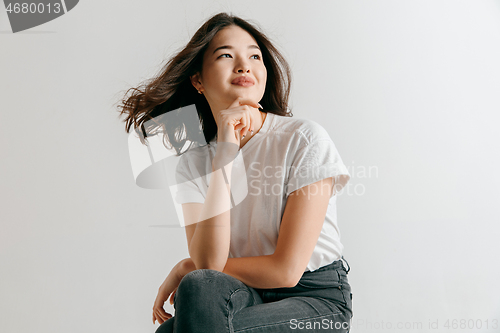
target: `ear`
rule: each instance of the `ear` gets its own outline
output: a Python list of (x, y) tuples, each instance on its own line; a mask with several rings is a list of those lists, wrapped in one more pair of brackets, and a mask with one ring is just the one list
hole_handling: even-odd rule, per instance
[(200, 90), (203, 91), (203, 86), (200, 79), (200, 74), (198, 73), (195, 74), (190, 77), (190, 79), (192, 84), (196, 90)]

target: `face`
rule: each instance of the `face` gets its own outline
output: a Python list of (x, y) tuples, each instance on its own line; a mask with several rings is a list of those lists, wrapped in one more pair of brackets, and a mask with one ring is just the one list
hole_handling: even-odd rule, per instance
[[(237, 26), (230, 26), (219, 31), (210, 43), (204, 55), (202, 68), (202, 72), (192, 77), (191, 80), (195, 88), (202, 91), (211, 107), (212, 111), (226, 109), (238, 97), (248, 98), (257, 103), (262, 99), (265, 90), (267, 75), (267, 71), (264, 65), (261, 52), (254, 38), (245, 30)], [(234, 80), (243, 76), (247, 78), (238, 84)]]

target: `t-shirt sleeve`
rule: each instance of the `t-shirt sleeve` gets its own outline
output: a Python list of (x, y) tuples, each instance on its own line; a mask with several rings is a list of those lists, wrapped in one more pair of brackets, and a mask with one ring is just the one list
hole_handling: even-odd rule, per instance
[(350, 175), (339, 154), (332, 140), (328, 138), (322, 138), (309, 143), (298, 149), (292, 161), (289, 171), (289, 175), (286, 192), (287, 196), (292, 192), (305, 186), (309, 185), (326, 178), (334, 177), (335, 185), (335, 189), (330, 196), (332, 197), (342, 189), (350, 179)]
[(193, 175), (189, 167), (187, 156), (181, 156), (176, 168), (176, 178), (177, 192), (175, 197), (175, 201), (179, 204), (190, 203), (188, 202), (204, 203), (205, 198), (200, 189), (200, 184), (201, 178)]

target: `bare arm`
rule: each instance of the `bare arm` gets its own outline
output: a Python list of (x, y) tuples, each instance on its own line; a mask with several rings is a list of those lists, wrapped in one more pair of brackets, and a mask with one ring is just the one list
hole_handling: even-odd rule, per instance
[(280, 227), (277, 246), (273, 255), (236, 258), (229, 258), (223, 272), (236, 278), (251, 287), (264, 289), (269, 288), (290, 288), (295, 286), (301, 278), (312, 255), (323, 225), (333, 185), (332, 178), (327, 178), (292, 192), (288, 198)]
[[(196, 226), (194, 232), (192, 227), (187, 227), (186, 232), (193, 235), (188, 241), (189, 253), (197, 269), (208, 269), (223, 270), (229, 255), (230, 241), (230, 210), (231, 206), (230, 195), (231, 172), (233, 159), (240, 148), (240, 135), (252, 128), (253, 119), (259, 119), (258, 103), (238, 97), (229, 107), (214, 114), (218, 129), (217, 150), (212, 165), (212, 173), (206, 197), (199, 218), (193, 217), (192, 221)], [(225, 172), (226, 178), (222, 172), (222, 168)]]
[[(288, 198), (281, 224), (276, 251), (271, 255), (234, 258), (228, 258), (225, 267), (221, 271), (238, 279), (249, 286), (263, 289), (272, 288), (291, 287), (295, 286), (301, 277), (310, 259), (320, 234), (326, 213), (329, 200), (335, 182), (329, 177), (293, 192)], [(193, 263), (188, 259), (185, 268), (189, 271), (196, 269)]]
[[(221, 271), (225, 265), (229, 254), (230, 236), (230, 185), (227, 184), (221, 169), (216, 170), (220, 160), (220, 154), (218, 150), (214, 159), (214, 164), (208, 189), (206, 198), (201, 210), (199, 217), (193, 221), (186, 221), (186, 224), (191, 224), (186, 228), (195, 228), (191, 240), (188, 236), (188, 245), (189, 253), (195, 265), (196, 269), (213, 269)], [(229, 184), (231, 180), (231, 172), (232, 162), (229, 162), (224, 168)]]
[[(263, 256), (246, 257), (232, 258), (228, 258), (226, 265), (222, 271), (224, 273), (234, 277), (251, 287), (264, 289), (290, 287), (290, 283), (292, 283), (293, 276), (288, 274), (288, 273), (282, 263), (285, 261), (275, 259), (277, 257), (273, 255), (267, 255)], [(190, 272), (197, 269), (192, 259), (187, 257), (183, 262), (182, 273), (185, 275)]]
[(247, 285), (254, 288), (268, 289), (269, 288), (282, 288), (289, 287), (292, 280), (293, 276), (289, 275), (283, 264), (284, 262), (276, 259), (278, 258), (274, 255), (267, 255), (263, 256), (246, 257), (232, 258), (228, 258), (223, 273), (233, 276)]

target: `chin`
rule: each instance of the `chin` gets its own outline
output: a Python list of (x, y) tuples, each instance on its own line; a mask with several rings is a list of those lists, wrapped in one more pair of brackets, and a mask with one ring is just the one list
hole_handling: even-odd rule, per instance
[(255, 101), (258, 102), (262, 99), (263, 93), (259, 93), (250, 87), (236, 87), (234, 88), (229, 90), (226, 95), (230, 101), (229, 103), (232, 103), (237, 97), (241, 96), (241, 97), (250, 99)]

